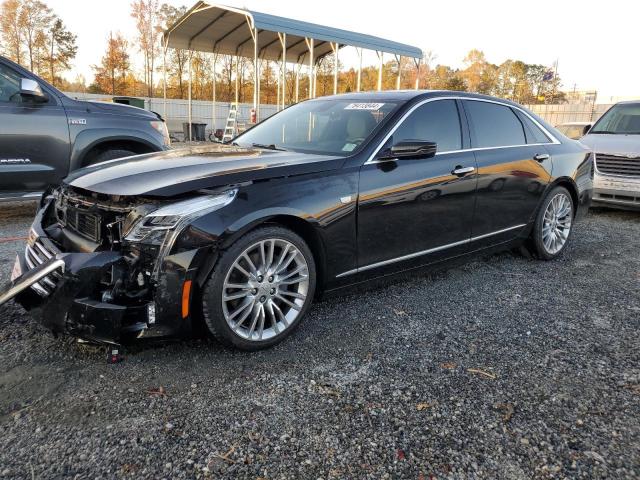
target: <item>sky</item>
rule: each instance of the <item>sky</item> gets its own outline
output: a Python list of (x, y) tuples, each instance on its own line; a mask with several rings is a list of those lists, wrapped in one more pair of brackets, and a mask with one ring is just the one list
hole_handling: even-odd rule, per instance
[[(438, 56), (434, 62), (461, 68), (466, 54), (472, 48), (483, 50), (488, 61), (498, 64), (509, 58), (551, 66), (558, 60), (558, 72), (565, 90), (597, 90), (599, 102), (611, 97), (640, 96), (640, 72), (638, 26), (640, 2), (617, 0), (600, 1), (550, 0), (523, 1), (473, 0), (440, 1), (416, 0), (377, 1), (373, 0), (330, 0), (305, 2), (298, 0), (221, 0), (225, 4), (383, 37), (432, 51)], [(110, 31), (119, 31), (132, 40), (136, 34), (135, 22), (130, 17), (130, 0), (45, 0), (78, 37), (78, 52), (73, 71), (67, 76), (72, 80), (78, 72), (90, 81), (93, 76), (91, 66), (98, 63), (103, 54)], [(356, 65), (356, 51), (344, 48), (339, 59), (348, 67)], [(367, 52), (364, 58), (365, 64), (377, 65), (375, 52)], [(194, 4), (185, 0), (164, 0), (176, 6)]]

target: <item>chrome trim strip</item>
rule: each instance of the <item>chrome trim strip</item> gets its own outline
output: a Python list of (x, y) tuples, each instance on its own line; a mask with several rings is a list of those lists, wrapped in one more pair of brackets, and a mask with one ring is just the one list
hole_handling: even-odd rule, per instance
[(516, 229), (521, 228), (526, 226), (528, 224), (524, 223), (526, 224), (521, 224), (510, 227), (496, 231), (481, 235), (472, 237), (470, 240), (470, 242), (476, 241), (482, 239), (492, 236), (507, 232)]
[(521, 224), (503, 229), (456, 242), (409, 254), (399, 257), (378, 262), (344, 272), (335, 276), (337, 278), (344, 277), (353, 274), (358, 273), (383, 266), (394, 263), (410, 259), (454, 247), (466, 244), (492, 236), (496, 235), (520, 228), (525, 227), (527, 224)]
[(55, 259), (35, 268), (38, 270), (30, 270), (20, 277), (5, 291), (0, 293), (0, 306), (14, 297), (19, 293), (29, 287), (36, 285), (38, 281), (60, 268), (64, 271), (65, 264), (63, 260), (59, 259)]
[(419, 107), (427, 103), (440, 100), (462, 100), (477, 101), (496, 104), (511, 108), (517, 109), (525, 115), (548, 136), (551, 141), (546, 143), (534, 143), (519, 145), (514, 145), (490, 147), (474, 147), (466, 149), (453, 150), (444, 152), (437, 152), (436, 155), (487, 150), (533, 146), (560, 144), (561, 142), (525, 110), (521, 107), (494, 100), (459, 96), (444, 96), (442, 97), (428, 98), (416, 104), (408, 111), (402, 117), (382, 140), (364, 165), (396, 160), (394, 159), (375, 159), (376, 156), (387, 141), (412, 112), (413, 112)]

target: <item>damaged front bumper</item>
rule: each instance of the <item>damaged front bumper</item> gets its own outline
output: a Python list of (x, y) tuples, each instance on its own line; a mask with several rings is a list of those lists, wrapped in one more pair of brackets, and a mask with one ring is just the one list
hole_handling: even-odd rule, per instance
[[(49, 238), (41, 226), (43, 211), (40, 211), (34, 221), (25, 250), (17, 255), (10, 283), (0, 290), (0, 305), (12, 299), (24, 307), (36, 320), (55, 333), (62, 333), (103, 344), (121, 344), (135, 338), (163, 338), (184, 336), (192, 332), (192, 316), (190, 310), (185, 316), (183, 305), (184, 285), (194, 279), (197, 271), (195, 260), (200, 258), (201, 249), (185, 252), (165, 258), (158, 284), (155, 288), (151, 288), (142, 296), (130, 301), (119, 301), (108, 296), (110, 279), (115, 269), (128, 269), (123, 253), (116, 251), (77, 252), (61, 252)], [(190, 292), (187, 301), (191, 303)]]

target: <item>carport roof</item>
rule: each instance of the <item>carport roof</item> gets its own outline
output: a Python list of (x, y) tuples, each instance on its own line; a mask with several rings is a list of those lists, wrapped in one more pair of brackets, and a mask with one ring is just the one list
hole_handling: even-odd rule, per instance
[(252, 30), (256, 29), (258, 33), (258, 49), (260, 58), (270, 60), (281, 60), (282, 48), (278, 34), (287, 33), (286, 60), (292, 63), (305, 63), (309, 61), (309, 53), (305, 38), (314, 39), (314, 61), (332, 53), (332, 43), (341, 46), (353, 46), (418, 59), (422, 57), (422, 52), (419, 48), (373, 36), (267, 14), (263, 13), (200, 1), (163, 33), (165, 45), (171, 48), (227, 54), (253, 58), (254, 52)]

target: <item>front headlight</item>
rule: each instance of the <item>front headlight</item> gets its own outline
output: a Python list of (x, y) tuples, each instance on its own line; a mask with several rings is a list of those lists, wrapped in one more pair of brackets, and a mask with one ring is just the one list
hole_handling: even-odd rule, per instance
[(148, 245), (158, 248), (157, 254), (152, 273), (153, 278), (157, 279), (165, 257), (170, 253), (177, 238), (183, 229), (192, 221), (206, 214), (222, 208), (232, 202), (237, 193), (237, 188), (218, 195), (206, 195), (187, 200), (174, 203), (160, 208), (147, 214), (137, 222), (125, 236), (125, 240), (132, 243)]
[(238, 189), (233, 189), (218, 195), (205, 195), (164, 206), (147, 214), (135, 224), (125, 236), (125, 240), (135, 243), (142, 243), (156, 245), (161, 245), (169, 232), (179, 232), (186, 224), (194, 219), (228, 205), (235, 197)]
[(163, 136), (163, 142), (165, 146), (169, 146), (171, 142), (169, 134), (168, 129), (165, 122), (160, 120), (155, 121), (150, 121), (150, 125), (156, 130)]

